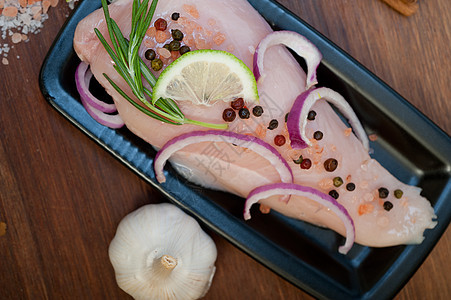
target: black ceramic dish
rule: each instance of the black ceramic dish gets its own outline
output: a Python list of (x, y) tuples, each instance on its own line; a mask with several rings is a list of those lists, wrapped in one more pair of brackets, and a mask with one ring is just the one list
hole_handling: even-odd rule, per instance
[[(368, 133), (376, 133), (379, 139), (371, 143), (375, 158), (392, 173), (404, 182), (420, 186), (424, 196), (430, 199), (438, 217), (438, 224), (435, 229), (425, 231), (426, 240), (420, 245), (400, 246), (377, 249), (355, 245), (346, 257), (338, 253), (337, 248), (345, 239), (329, 230), (323, 229), (273, 213), (263, 216), (255, 209), (252, 220), (244, 222), (242, 217), (243, 199), (223, 193), (202, 189), (183, 180), (169, 166), (167, 173), (167, 181), (163, 186), (156, 183), (152, 167), (154, 152), (151, 147), (126, 129), (113, 130), (98, 124), (85, 111), (79, 101), (74, 82), (74, 72), (79, 61), (72, 49), (72, 39), (76, 25), (85, 16), (100, 6), (100, 1), (82, 1), (60, 33), (43, 64), (40, 76), (41, 91), (49, 103), (74, 124), (131, 169), (164, 194), (172, 202), (178, 205), (252, 257), (305, 291), (318, 298), (327, 299), (385, 299), (393, 297), (413, 274), (432, 249), (450, 222), (451, 166), (451, 138), (394, 91), (353, 59), (301, 20), (272, 0), (250, 0), (251, 4), (262, 14), (275, 29), (283, 29), (296, 31), (305, 36), (319, 48), (324, 58), (318, 70), (319, 84), (339, 91), (352, 105)], [(428, 156), (429, 160), (416, 158)]]

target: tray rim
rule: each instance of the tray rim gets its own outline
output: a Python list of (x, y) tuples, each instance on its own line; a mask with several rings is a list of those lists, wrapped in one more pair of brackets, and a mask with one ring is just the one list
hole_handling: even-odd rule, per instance
[[(39, 78), (39, 84), (43, 95), (49, 103), (72, 123), (137, 174), (166, 196), (169, 200), (196, 217), (204, 224), (226, 239), (241, 250), (284, 278), (305, 291), (318, 298), (326, 299), (333, 295), (336, 298), (374, 299), (391, 298), (400, 290), (426, 258), (448, 226), (451, 218), (451, 210), (443, 211), (445, 199), (439, 199), (434, 207), (441, 220), (434, 230), (428, 230), (427, 239), (421, 245), (407, 246), (397, 260), (398, 264), (411, 266), (408, 272), (397, 269), (392, 265), (386, 275), (381, 278), (373, 287), (363, 294), (355, 295), (336, 288), (331, 291), (320, 290), (322, 285), (310, 279), (315, 276), (309, 274), (304, 282), (300, 282), (298, 278), (293, 276), (288, 270), (282, 269), (265, 255), (258, 254), (254, 250), (262, 244), (269, 245), (260, 237), (256, 236), (252, 247), (243, 245), (239, 240), (249, 234), (249, 230), (244, 228), (245, 233), (234, 239), (229, 235), (230, 229), (226, 232), (170, 193), (162, 186), (156, 183), (155, 178), (144, 173), (97, 136), (68, 112), (66, 107), (62, 107), (62, 100), (52, 96), (53, 89), (63, 93), (59, 96), (70, 97), (59, 84), (59, 75), (57, 66), (63, 66), (67, 57), (63, 55), (71, 52), (63, 45), (67, 40), (68, 27), (74, 30), (74, 26), (89, 9), (100, 7), (100, 1), (86, 1), (82, 0), (66, 21), (51, 47), (41, 67)], [(389, 86), (372, 73), (353, 58), (309, 25), (274, 0), (247, 0), (256, 8), (266, 6), (274, 12), (274, 19), (279, 14), (284, 14), (283, 24), (278, 23), (277, 26), (285, 29), (300, 27), (309, 34), (303, 34), (318, 46), (323, 54), (325, 65), (332, 69), (341, 70), (336, 64), (328, 62), (331, 57), (346, 60), (351, 68), (357, 68), (359, 72), (359, 82), (362, 75), (371, 85), (382, 89), (391, 99), (396, 98), (398, 105), (409, 112), (409, 118), (398, 122), (409, 125), (419, 120), (435, 134), (426, 135), (428, 141), (440, 144), (434, 154), (446, 161), (450, 162), (449, 156), (439, 149), (446, 148), (451, 149), (451, 140), (448, 134), (441, 129)], [(269, 252), (284, 255), (285, 251), (274, 246)], [(398, 284), (393, 284), (393, 277), (398, 277)], [(316, 272), (305, 265), (308, 272)], [(207, 209), (215, 209), (219, 208), (212, 205)], [(239, 221), (232, 224), (239, 227)], [(59, 53), (59, 57), (55, 57), (55, 51)], [(49, 75), (53, 75), (53, 81), (49, 79)], [(351, 70), (344, 70), (346, 74)], [(357, 79), (348, 74), (352, 79)], [(451, 179), (447, 178), (450, 184)], [(241, 225), (240, 230), (244, 230)]]

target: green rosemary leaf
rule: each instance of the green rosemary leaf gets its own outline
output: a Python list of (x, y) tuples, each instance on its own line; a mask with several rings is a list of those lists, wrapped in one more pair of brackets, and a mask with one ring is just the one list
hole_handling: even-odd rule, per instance
[(131, 98), (121, 89), (120, 89), (108, 75), (104, 73), (104, 77), (106, 78), (119, 94), (132, 104), (135, 107), (142, 112), (151, 117), (161, 121), (175, 125), (181, 125), (182, 123), (169, 120), (145, 108), (137, 103)]
[(141, 30), (143, 15), (147, 9), (149, 0), (145, 0), (141, 3), (142, 2), (138, 0), (134, 0), (133, 4), (135, 7), (135, 9), (133, 13), (133, 19), (130, 37), (131, 37), (130, 40), (136, 40), (138, 45), (138, 43), (141, 35)]
[(130, 66), (133, 68), (135, 77), (135, 81), (137, 85), (137, 86), (144, 96), (142, 77), (141, 74), (140, 62), (139, 61), (140, 59), (137, 53), (133, 60), (132, 59), (133, 66)]
[(128, 73), (122, 74), (122, 72), (120, 68), (117, 65), (113, 65), (113, 67), (117, 72), (120, 76), (121, 75), (126, 82), (130, 87), (132, 90), (133, 94), (138, 94), (138, 91), (135, 90), (134, 83), (130, 77)]
[(111, 18), (112, 29), (116, 38), (118, 42), (118, 44), (122, 54), (122, 60), (124, 61), (126, 60), (125, 57), (127, 55), (128, 51), (128, 42), (125, 38), (120, 30), (120, 29), (116, 22), (112, 19)]
[(123, 62), (122, 60), (118, 58), (116, 54), (100, 32), (96, 27), (94, 30), (99, 39), (107, 52), (110, 56), (115, 64), (115, 67), (117, 67), (118, 72), (128, 83), (132, 80), (131, 79), (128, 74), (127, 67)]
[(137, 27), (138, 19), (137, 11), (139, 7), (139, 2), (135, 0), (134, 0), (132, 6), (132, 15), (131, 30), (130, 35), (129, 35), (131, 39), (135, 36), (135, 32)]
[[(143, 2), (139, 4), (139, 7), (137, 13), (136, 11), (136, 15), (139, 21), (140, 21), (141, 23), (143, 14), (145, 15), (146, 10), (147, 11), (149, 0), (143, 0)], [(138, 0), (134, 0), (139, 3), (140, 1)], [(139, 32), (138, 30), (137, 32)]]
[[(156, 79), (154, 75), (150, 70), (149, 68), (139, 56), (140, 67), (142, 75), (152, 88), (156, 83)], [(123, 50), (125, 55), (128, 51), (128, 42), (122, 34), (117, 24), (113, 19), (112, 21), (112, 27), (115, 33), (116, 37), (118, 37), (118, 41), (121, 49), (125, 49), (127, 50)]]
[[(164, 104), (158, 106), (150, 103), (147, 99), (143, 98), (143, 103), (151, 109), (156, 107), (159, 110), (158, 113), (176, 122), (180, 122), (183, 123), (185, 119), (185, 118), (184, 114), (178, 109), (179, 113), (175, 110), (173, 110), (171, 106), (166, 104), (163, 99), (163, 102), (159, 102)], [(151, 97), (151, 93), (148, 89), (144, 89), (144, 91), (150, 99)]]
[(144, 38), (145, 33), (149, 27), (157, 5), (157, 3), (158, 1), (153, 0), (151, 4), (149, 10), (145, 16), (140, 28), (141, 33)]
[[(170, 114), (176, 114), (176, 111), (173, 110), (173, 108), (170, 103), (166, 102), (165, 99), (161, 98), (155, 103), (155, 106), (164, 111)], [(182, 116), (182, 120), (184, 117), (185, 116)]]
[(118, 49), (119, 47), (116, 40), (115, 40), (113, 31), (111, 29), (111, 18), (109, 12), (107, 0), (101, 0), (102, 6), (104, 13), (107, 26), (110, 38), (111, 41), (116, 52), (118, 52)]
[(145, 79), (149, 84), (152, 88), (156, 83), (156, 79), (154, 75), (150, 70), (148, 66), (146, 65), (142, 59), (140, 59), (140, 66), (142, 74)]
[(180, 117), (184, 117), (184, 115), (179, 108), (175, 102), (171, 99), (166, 99), (160, 98), (157, 102), (156, 104), (158, 105), (158, 103), (164, 103), (165, 107), (169, 110), (175, 114), (179, 115)]

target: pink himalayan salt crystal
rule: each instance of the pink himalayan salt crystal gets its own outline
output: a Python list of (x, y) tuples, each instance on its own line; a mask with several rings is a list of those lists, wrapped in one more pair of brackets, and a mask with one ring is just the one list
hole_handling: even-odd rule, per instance
[(2, 15), (8, 17), (13, 17), (17, 16), (18, 12), (18, 9), (16, 7), (12, 6), (7, 6), (9, 7), (5, 7), (2, 12)]
[(15, 44), (16, 44), (22, 41), (22, 35), (20, 33), (16, 32), (17, 33), (14, 33), (11, 37), (12, 42)]

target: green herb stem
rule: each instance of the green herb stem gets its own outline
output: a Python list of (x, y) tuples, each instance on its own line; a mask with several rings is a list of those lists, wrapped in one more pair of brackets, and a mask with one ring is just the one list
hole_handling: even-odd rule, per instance
[(191, 124), (206, 127), (214, 129), (219, 129), (224, 130), (228, 128), (228, 125), (226, 124), (218, 124), (205, 122), (193, 120), (186, 118), (184, 120), (185, 125), (186, 124)]

